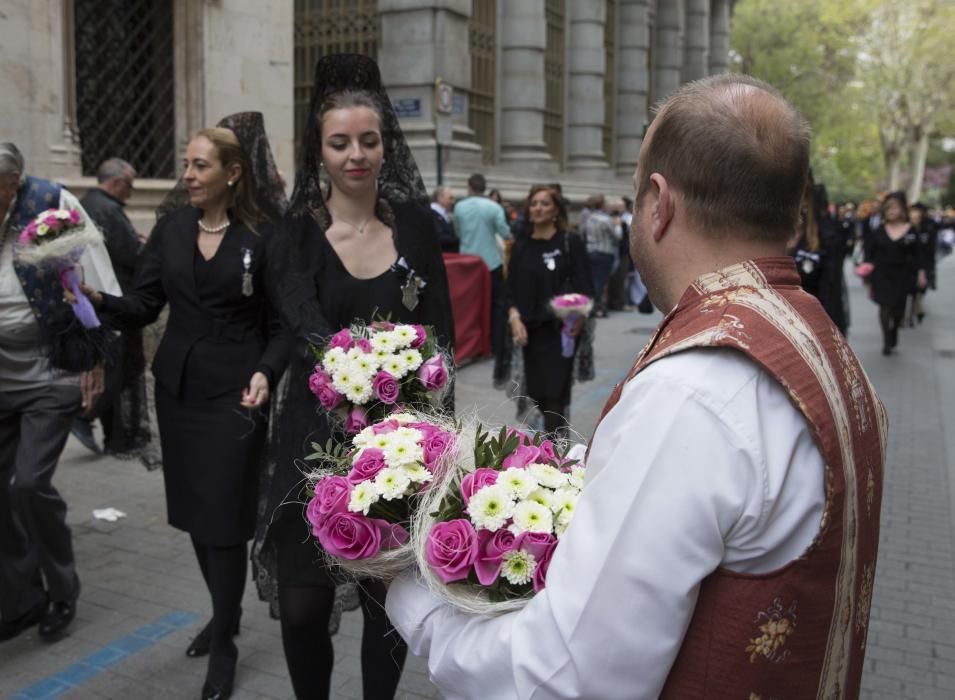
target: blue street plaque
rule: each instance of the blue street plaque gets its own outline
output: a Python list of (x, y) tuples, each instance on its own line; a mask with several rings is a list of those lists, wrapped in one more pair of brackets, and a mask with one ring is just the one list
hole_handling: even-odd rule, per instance
[(453, 115), (464, 115), (466, 110), (466, 96), (463, 94), (455, 93), (453, 97)]
[(399, 98), (393, 100), (393, 106), (396, 113), (399, 118), (414, 118), (422, 116), (421, 102), (421, 98), (416, 97), (414, 98)]

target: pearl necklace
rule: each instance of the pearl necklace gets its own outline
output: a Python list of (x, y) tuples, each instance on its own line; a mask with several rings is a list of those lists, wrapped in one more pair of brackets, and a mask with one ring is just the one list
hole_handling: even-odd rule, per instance
[(329, 211), (332, 215), (333, 219), (340, 221), (350, 226), (357, 231), (359, 235), (363, 236), (366, 228), (372, 222), (375, 217), (373, 215), (367, 219), (360, 226), (340, 216), (329, 207)]
[(230, 224), (228, 219), (222, 224), (218, 226), (214, 227), (207, 226), (201, 218), (198, 222), (199, 228), (203, 231), (210, 234), (218, 234), (223, 232), (227, 229)]

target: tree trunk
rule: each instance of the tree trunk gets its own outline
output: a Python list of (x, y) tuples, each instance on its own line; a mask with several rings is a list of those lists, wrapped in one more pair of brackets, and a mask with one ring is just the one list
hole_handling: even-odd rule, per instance
[(910, 204), (916, 202), (920, 197), (923, 184), (929, 146), (929, 129), (924, 129), (920, 131), (918, 139), (914, 145), (912, 157), (912, 180), (908, 196), (908, 200)]
[(885, 155), (888, 174), (888, 190), (891, 192), (899, 189), (901, 180), (901, 156), (899, 151), (892, 150)]

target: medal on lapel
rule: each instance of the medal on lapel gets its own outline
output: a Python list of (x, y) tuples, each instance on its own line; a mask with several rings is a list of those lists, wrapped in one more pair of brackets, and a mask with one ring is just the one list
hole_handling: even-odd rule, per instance
[(407, 274), (405, 282), (401, 285), (402, 297), (402, 303), (409, 311), (413, 311), (417, 306), (419, 302), (420, 290), (426, 286), (426, 282), (412, 270), (404, 257), (401, 257), (396, 264), (396, 268), (401, 268), (407, 270)]
[(553, 251), (547, 251), (542, 254), (542, 258), (545, 266), (548, 270), (552, 272), (556, 270), (556, 257), (561, 254), (559, 250), (555, 250)]
[(243, 296), (251, 296), (253, 293), (253, 277), (251, 272), (252, 256), (252, 251), (248, 248), (242, 248), (242, 263), (243, 267), (242, 280), (242, 286), (241, 291)]

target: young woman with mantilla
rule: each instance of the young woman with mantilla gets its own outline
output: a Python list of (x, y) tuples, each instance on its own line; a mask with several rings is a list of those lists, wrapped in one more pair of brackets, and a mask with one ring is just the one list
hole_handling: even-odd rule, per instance
[[(517, 240), (511, 252), (507, 281), (509, 326), (514, 343), (523, 348), (526, 392), (543, 413), (545, 430), (554, 433), (566, 427), (565, 409), (570, 403), (573, 367), (573, 359), (562, 355), (561, 323), (549, 308), (549, 302), (556, 295), (572, 292), (594, 296), (589, 261), (584, 243), (579, 237), (568, 232), (566, 216), (558, 192), (549, 186), (537, 185), (530, 189), (527, 201), (526, 217), (533, 227), (529, 236)], [(570, 334), (579, 336), (586, 321), (582, 316)]]
[[(266, 248), (283, 205), (271, 156), (255, 148), (265, 137), (258, 114), (258, 130), (244, 117), (234, 121), (235, 131), (220, 127), (200, 130), (187, 147), (182, 178), (191, 206), (176, 206), (183, 187), (177, 187), (160, 209), (161, 217), (148, 239), (132, 293), (119, 298), (87, 289), (104, 322), (119, 328), (142, 327), (154, 321), (167, 303), (170, 308), (168, 323), (152, 367), (156, 380), (155, 397), (163, 459), (169, 524), (189, 533), (212, 600), (213, 619), (188, 648), (190, 657), (210, 653), (202, 697), (219, 699), (231, 696), (238, 652), (232, 637), (237, 633), (247, 572), (247, 543), (254, 534), (259, 473), (266, 434), (265, 405), (287, 362), (289, 346), (273, 307)], [(237, 132), (253, 139), (240, 145)]]
[[(340, 572), (329, 569), (304, 517), (303, 473), (316, 465), (302, 461), (312, 442), (324, 444), (333, 433), (306, 384), (315, 361), (307, 347), (357, 320), (370, 322), (383, 317), (398, 322), (434, 325), (440, 343), (450, 350), (453, 339), (452, 314), (445, 270), (423, 183), (373, 61), (362, 55), (337, 55), (320, 58), (292, 201), (283, 224), (281, 240), (287, 251), (280, 277), (284, 284), (281, 307), (294, 342), (286, 391), (280, 397), (271, 453), (273, 471), (253, 554), (260, 594), (280, 617), (287, 663), (296, 697), (311, 700), (328, 697), (334, 655), (329, 627), (337, 627), (336, 587), (345, 582)], [(358, 581), (358, 594), (365, 621), (361, 655), (364, 699), (394, 697), (407, 649), (384, 613), (385, 588), (380, 581)]]

